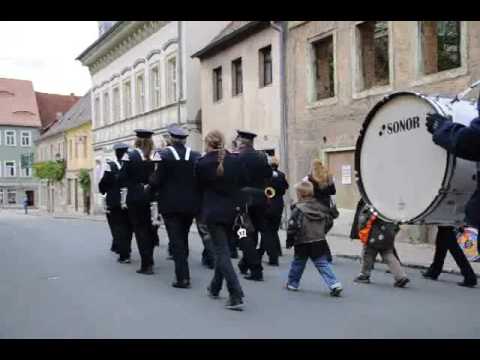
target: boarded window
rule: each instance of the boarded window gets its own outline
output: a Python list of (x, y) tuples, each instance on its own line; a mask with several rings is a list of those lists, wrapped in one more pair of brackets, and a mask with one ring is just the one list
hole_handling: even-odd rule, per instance
[(137, 76), (136, 83), (136, 113), (139, 114), (144, 112), (145, 110), (145, 94), (144, 75), (142, 74)]
[(239, 58), (233, 61), (232, 62), (232, 93), (234, 96), (243, 93), (243, 86), (242, 65), (242, 60), (243, 59)]
[(155, 66), (151, 68), (150, 79), (150, 84), (151, 104), (151, 108), (154, 109), (160, 107), (160, 78), (159, 67)]
[(168, 98), (168, 102), (171, 103), (177, 101), (177, 70), (176, 57), (171, 57), (167, 62), (167, 84)]
[(120, 120), (120, 90), (118, 86), (113, 89), (113, 106), (112, 110), (113, 116), (113, 121), (115, 122)]
[(368, 21), (357, 26), (360, 38), (359, 44), (360, 48), (359, 50), (362, 76), (362, 83), (361, 90), (368, 89), (377, 86), (383, 86), (389, 84), (389, 50), (388, 27), (388, 22), (384, 21)]
[(461, 53), (460, 49), (461, 33), (460, 21), (421, 21), (420, 28), (423, 74), (427, 75), (446, 70), (457, 68), (461, 66)]
[(272, 64), (271, 45), (263, 48), (259, 50), (259, 54), (260, 72), (259, 70), (260, 87), (264, 87), (272, 83)]
[(314, 64), (313, 64), (315, 80), (315, 101), (335, 96), (334, 79), (334, 63), (333, 40), (333, 36), (329, 36), (312, 43), (313, 51), (314, 57), (313, 55)]
[(223, 68), (219, 67), (213, 70), (213, 97), (214, 101), (218, 101), (222, 99), (223, 95), (222, 86), (222, 69)]

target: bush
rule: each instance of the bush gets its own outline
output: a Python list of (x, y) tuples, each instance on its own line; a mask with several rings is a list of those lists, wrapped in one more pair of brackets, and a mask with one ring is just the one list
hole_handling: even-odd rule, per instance
[(64, 161), (49, 161), (45, 162), (41, 162), (33, 164), (34, 176), (38, 178), (43, 180), (47, 180), (52, 183), (59, 182), (64, 178), (66, 165)]

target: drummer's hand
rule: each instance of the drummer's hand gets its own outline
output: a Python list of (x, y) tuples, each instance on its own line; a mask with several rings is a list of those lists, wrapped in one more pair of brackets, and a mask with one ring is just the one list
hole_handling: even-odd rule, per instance
[(449, 121), (449, 119), (448, 118), (437, 113), (428, 113), (426, 117), (426, 126), (428, 131), (433, 134), (444, 122)]

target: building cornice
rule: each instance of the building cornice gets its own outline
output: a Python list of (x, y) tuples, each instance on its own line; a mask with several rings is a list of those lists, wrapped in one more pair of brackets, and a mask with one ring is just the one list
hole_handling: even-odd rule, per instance
[(171, 21), (121, 21), (114, 26), (80, 55), (77, 58), (83, 65), (88, 66), (89, 70), (92, 75), (104, 68), (113, 61), (169, 23)]

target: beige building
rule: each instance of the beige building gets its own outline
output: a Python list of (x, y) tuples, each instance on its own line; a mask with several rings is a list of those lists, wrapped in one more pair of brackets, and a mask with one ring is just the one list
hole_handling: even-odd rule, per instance
[(298, 180), (308, 172), (310, 161), (317, 156), (322, 157), (335, 177), (337, 188), (337, 203), (340, 208), (354, 209), (359, 196), (355, 183), (354, 164), (355, 143), (362, 123), (370, 109), (387, 94), (402, 90), (453, 96), (480, 78), (480, 22), (470, 21), (368, 21), (324, 21), (302, 22), (289, 22), (287, 50), (288, 123), (290, 182)]
[(280, 102), (279, 35), (269, 22), (251, 21), (233, 21), (226, 26), (208, 45), (192, 56), (200, 58), (201, 64), (202, 128), (203, 135), (214, 129), (220, 130), (225, 134), (228, 145), (236, 137), (236, 129), (247, 129), (260, 135), (256, 139), (256, 147), (260, 149), (265, 148), (273, 148), (280, 154), (281, 123), (280, 118)]

